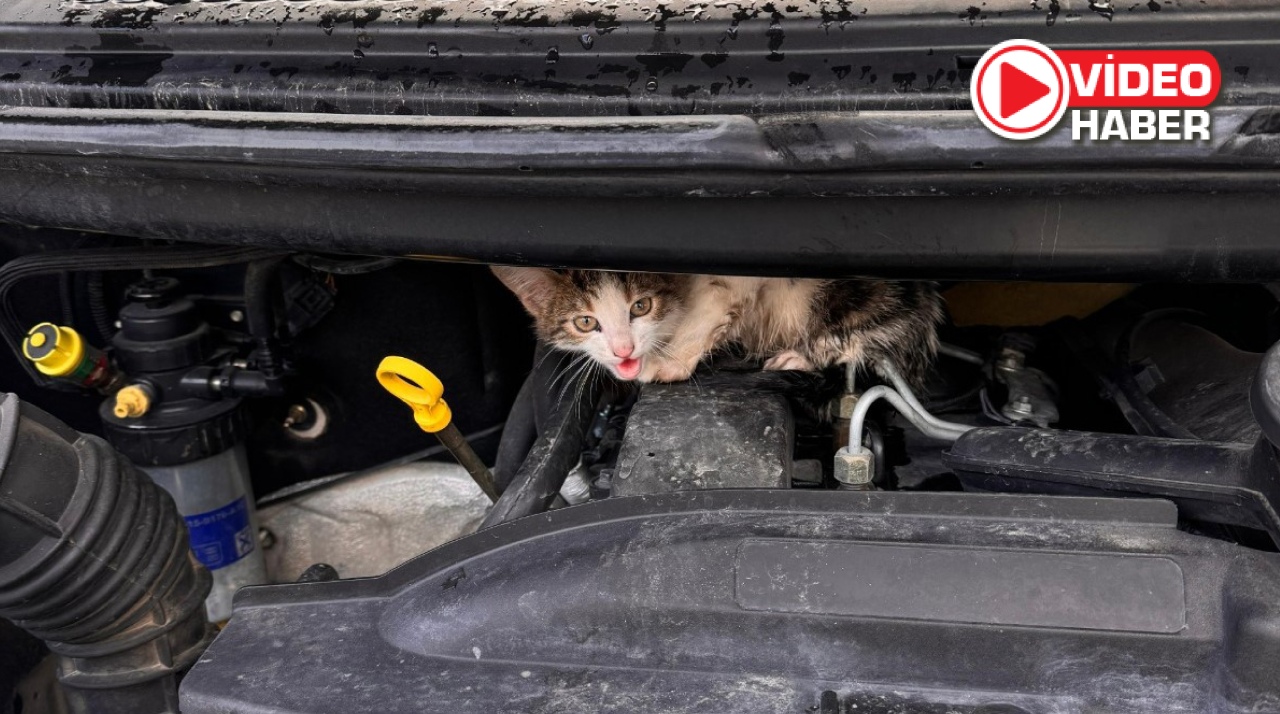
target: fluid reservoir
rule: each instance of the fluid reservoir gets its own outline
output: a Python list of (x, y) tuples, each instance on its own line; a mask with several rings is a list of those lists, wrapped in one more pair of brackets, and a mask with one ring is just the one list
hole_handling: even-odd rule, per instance
[(166, 277), (141, 282), (129, 290), (129, 301), (120, 314), (120, 331), (112, 340), (115, 358), (129, 384), (103, 403), (100, 413), (108, 440), (172, 496), (186, 522), (194, 555), (213, 574), (213, 587), (205, 603), (209, 619), (217, 623), (230, 617), (232, 596), (241, 587), (266, 581), (263, 555), (257, 541), (258, 525), (243, 444), (244, 425), (240, 398), (193, 393), (182, 385), (182, 378), (196, 368), (216, 360), (222, 349), (192, 301), (181, 295), (176, 281)]

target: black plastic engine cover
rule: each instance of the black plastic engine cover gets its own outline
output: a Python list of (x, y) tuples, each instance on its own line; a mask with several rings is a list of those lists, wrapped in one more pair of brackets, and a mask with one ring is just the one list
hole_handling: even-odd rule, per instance
[(612, 499), (522, 519), (445, 545), (378, 579), (252, 588), (238, 595), (234, 618), (181, 685), (184, 714), (406, 712), (995, 712), (1141, 712), (1274, 711), (1280, 690), (1273, 668), (1280, 651), (1279, 556), (1179, 532), (1173, 505), (1164, 501), (959, 494), (745, 491), (690, 492)]
[(612, 484), (613, 496), (628, 496), (686, 490), (726, 488), (789, 488), (791, 484), (794, 421), (785, 398), (775, 394), (763, 393), (747, 384), (707, 387), (691, 382), (645, 385), (629, 417)]

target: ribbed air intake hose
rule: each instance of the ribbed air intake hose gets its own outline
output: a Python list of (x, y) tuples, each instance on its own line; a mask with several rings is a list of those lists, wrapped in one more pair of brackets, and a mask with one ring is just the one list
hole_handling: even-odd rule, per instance
[(177, 679), (202, 652), (213, 635), (205, 620), (204, 600), (210, 588), (210, 575), (191, 556), (184, 523), (170, 497), (98, 437), (80, 434), (43, 411), (19, 402), (15, 395), (0, 393), (0, 616), (40, 638), (60, 657), (59, 674), (73, 711), (100, 714), (177, 712)]

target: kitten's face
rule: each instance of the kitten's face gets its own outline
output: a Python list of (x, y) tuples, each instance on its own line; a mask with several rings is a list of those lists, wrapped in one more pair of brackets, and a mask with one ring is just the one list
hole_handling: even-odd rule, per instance
[(676, 319), (682, 310), (684, 279), (678, 276), (638, 273), (618, 273), (599, 271), (569, 271), (561, 273), (541, 268), (495, 267), (491, 269), (519, 298), (535, 320), (539, 338), (560, 349), (585, 353), (620, 379), (633, 380), (640, 374), (646, 360), (657, 354), (672, 335)]

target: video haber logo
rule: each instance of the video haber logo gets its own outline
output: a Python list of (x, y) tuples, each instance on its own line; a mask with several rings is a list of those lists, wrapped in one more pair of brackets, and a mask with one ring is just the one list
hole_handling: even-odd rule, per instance
[(1073, 140), (1210, 140), (1210, 113), (1203, 109), (1215, 100), (1221, 86), (1221, 74), (1215, 57), (1203, 50), (1054, 50), (1031, 40), (1010, 40), (992, 47), (978, 61), (971, 79), (971, 96), (974, 110), (988, 129), (1005, 138), (1019, 140), (1036, 138), (1052, 130), (1070, 108)]

